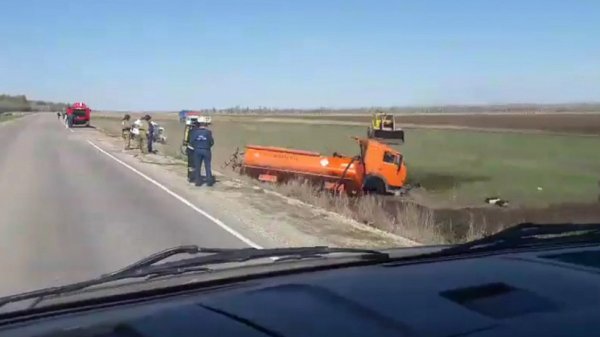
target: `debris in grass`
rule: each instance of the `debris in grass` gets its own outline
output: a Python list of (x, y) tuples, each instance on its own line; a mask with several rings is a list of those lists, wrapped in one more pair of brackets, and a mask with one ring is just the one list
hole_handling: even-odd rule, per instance
[(498, 197), (489, 197), (485, 199), (486, 203), (494, 205), (501, 207), (507, 207), (509, 203), (507, 200), (504, 200)]

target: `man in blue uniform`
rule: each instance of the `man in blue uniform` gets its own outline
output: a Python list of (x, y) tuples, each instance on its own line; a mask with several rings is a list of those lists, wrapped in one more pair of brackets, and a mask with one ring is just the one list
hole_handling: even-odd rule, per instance
[(197, 127), (191, 130), (190, 131), (190, 144), (193, 149), (195, 183), (197, 187), (202, 185), (201, 169), (203, 162), (205, 167), (207, 186), (212, 186), (214, 182), (211, 170), (211, 149), (214, 144), (214, 141), (211, 130), (207, 129), (207, 120), (205, 116), (200, 116), (197, 123)]
[(153, 122), (151, 120), (151, 116), (145, 114), (144, 119), (147, 124), (147, 128), (148, 132), (147, 137), (148, 141), (147, 146), (148, 153), (154, 153), (153, 146), (153, 142), (155, 141), (154, 137), (155, 129)]

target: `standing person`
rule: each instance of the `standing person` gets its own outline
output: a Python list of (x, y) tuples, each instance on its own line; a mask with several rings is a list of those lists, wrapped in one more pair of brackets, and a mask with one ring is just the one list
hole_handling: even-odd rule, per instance
[(59, 112), (55, 113), (57, 114), (57, 118), (59, 121), (61, 117), (61, 113)]
[(199, 125), (195, 122), (186, 122), (187, 124), (185, 127), (184, 136), (184, 140), (183, 144), (185, 147), (185, 153), (187, 157), (187, 174), (188, 182), (194, 182), (195, 178), (194, 167), (194, 149), (191, 144), (191, 139), (192, 131)]
[(132, 136), (131, 130), (132, 126), (130, 121), (131, 117), (129, 114), (125, 114), (125, 115), (122, 120), (121, 125), (122, 123), (122, 136), (124, 143), (124, 149), (128, 150), (129, 148), (130, 150), (131, 142), (131, 134)]
[(73, 124), (73, 120), (74, 116), (72, 112), (71, 114), (67, 114), (67, 124), (68, 128), (72, 128)]
[(139, 146), (139, 139), (138, 141), (139, 133), (139, 127), (141, 124), (141, 122), (138, 118), (136, 121), (131, 124), (130, 137), (131, 140), (134, 140), (135, 144)]
[(211, 149), (214, 144), (214, 141), (211, 130), (207, 129), (207, 122), (206, 117), (202, 116), (198, 118), (197, 127), (190, 131), (191, 146), (193, 147), (195, 184), (197, 186), (202, 186), (201, 172), (202, 164), (204, 163), (206, 174), (207, 186), (212, 186), (214, 183), (211, 168)]
[(148, 150), (147, 143), (148, 138), (147, 129), (147, 123), (144, 122), (145, 116), (144, 117), (137, 120), (134, 123), (138, 133), (137, 136), (137, 143), (142, 154), (146, 154)]
[(153, 149), (154, 135), (155, 129), (154, 124), (151, 120), (151, 116), (145, 114), (144, 119), (147, 123), (148, 137), (148, 142), (147, 147), (148, 153), (154, 153)]

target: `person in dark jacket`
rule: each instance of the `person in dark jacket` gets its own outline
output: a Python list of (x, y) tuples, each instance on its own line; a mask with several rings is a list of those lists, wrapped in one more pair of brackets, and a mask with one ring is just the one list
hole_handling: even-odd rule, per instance
[(211, 149), (214, 144), (214, 141), (211, 130), (207, 129), (207, 123), (205, 118), (200, 117), (195, 128), (190, 131), (191, 135), (190, 136), (191, 144), (190, 144), (193, 149), (195, 183), (197, 187), (202, 185), (201, 167), (204, 162), (206, 177), (207, 186), (212, 186), (214, 182), (211, 170), (211, 160), (212, 158)]
[(199, 124), (194, 122), (189, 125), (185, 125), (184, 137), (184, 141), (183, 145), (185, 146), (185, 152), (187, 159), (187, 178), (189, 183), (195, 182), (195, 175), (194, 171), (195, 167), (194, 160), (194, 150), (191, 143), (192, 130), (196, 129)]
[(153, 149), (154, 135), (154, 125), (151, 121), (151, 116), (145, 114), (144, 119), (147, 124), (147, 128), (148, 132), (147, 137), (147, 145), (148, 153), (154, 153)]

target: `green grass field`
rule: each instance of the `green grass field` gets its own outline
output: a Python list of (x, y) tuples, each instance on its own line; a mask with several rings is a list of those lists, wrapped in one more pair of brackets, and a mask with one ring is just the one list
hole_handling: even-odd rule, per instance
[[(423, 130), (413, 129), (406, 132), (406, 144), (397, 148), (403, 153), (409, 169), (410, 182), (419, 182), (426, 189), (428, 198), (435, 205), (449, 206), (482, 205), (484, 198), (497, 195), (519, 205), (530, 206), (544, 206), (551, 203), (576, 202), (595, 202), (600, 192), (598, 182), (600, 178), (600, 137), (582, 137), (534, 134), (492, 133), (468, 131), (434, 130)], [(364, 136), (366, 127), (358, 126), (314, 125), (286, 123), (256, 123), (249, 121), (219, 121), (217, 117), (212, 127), (216, 140), (213, 165), (216, 169), (237, 148), (249, 144), (281, 146), (317, 151), (328, 154), (335, 151), (350, 155), (357, 154), (358, 148), (350, 136)], [(178, 156), (183, 126), (174, 120), (158, 120), (167, 130), (169, 143), (165, 150), (168, 155)], [(118, 135), (119, 124), (116, 118), (94, 117), (94, 124), (104, 129), (112, 130)]]

